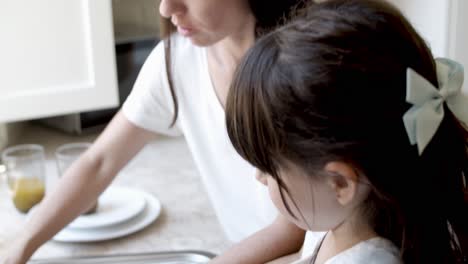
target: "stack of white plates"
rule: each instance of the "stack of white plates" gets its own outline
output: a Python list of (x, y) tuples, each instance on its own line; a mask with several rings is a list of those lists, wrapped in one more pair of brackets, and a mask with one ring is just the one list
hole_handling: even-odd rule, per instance
[(92, 242), (112, 239), (128, 235), (138, 231), (146, 227), (150, 224), (159, 216), (161, 209), (161, 205), (158, 199), (152, 195), (146, 192), (132, 188), (118, 187), (111, 186), (99, 197), (98, 206), (95, 213), (87, 215), (81, 215), (55, 236), (52, 240), (63, 242)]

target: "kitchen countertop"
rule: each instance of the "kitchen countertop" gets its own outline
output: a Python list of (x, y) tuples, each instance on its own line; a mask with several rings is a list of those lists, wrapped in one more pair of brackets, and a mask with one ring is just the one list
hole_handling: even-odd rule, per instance
[[(154, 194), (162, 203), (162, 212), (155, 222), (141, 231), (125, 237), (103, 242), (85, 243), (62, 243), (49, 241), (34, 254), (32, 258), (41, 258), (121, 254), (176, 250), (202, 250), (218, 254), (231, 245), (224, 234), (218, 221), (202, 184), (187, 146), (183, 138), (170, 138), (164, 137), (147, 145), (116, 177), (112, 185), (117, 186), (125, 186), (138, 188)], [(86, 141), (92, 142), (97, 136), (98, 132), (77, 136), (67, 134), (35, 124), (28, 124), (18, 143), (33, 143), (42, 144), (46, 149), (47, 162), (46, 166), (48, 191), (54, 186), (58, 176), (53, 153), (58, 146), (64, 143)], [(2, 228), (0, 230), (0, 256), (4, 254), (8, 246), (22, 226), (26, 216), (15, 209), (11, 201), (4, 180), (0, 184), (0, 218)]]

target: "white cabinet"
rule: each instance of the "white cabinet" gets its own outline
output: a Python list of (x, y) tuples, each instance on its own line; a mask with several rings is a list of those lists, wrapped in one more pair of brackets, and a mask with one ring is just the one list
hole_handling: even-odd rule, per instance
[(389, 0), (402, 10), (402, 11), (426, 40), (429, 44), (433, 52), (435, 57), (447, 57), (458, 61), (465, 66), (465, 80), (464, 91), (468, 93), (467, 75), (468, 67), (468, 32), (467, 28), (468, 24), (468, 0)]
[(0, 0), (0, 122), (9, 122), (112, 107), (118, 105), (118, 94), (115, 59), (111, 0), (44, 0), (38, 1), (16, 0)]

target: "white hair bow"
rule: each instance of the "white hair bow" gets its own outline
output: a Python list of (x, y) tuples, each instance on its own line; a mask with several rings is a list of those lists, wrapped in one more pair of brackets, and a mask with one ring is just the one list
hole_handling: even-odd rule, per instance
[(417, 144), (420, 156), (435, 134), (443, 119), (444, 115), (443, 103), (445, 102), (452, 113), (462, 122), (468, 125), (468, 97), (461, 92), (461, 88), (463, 83), (463, 66), (455, 61), (443, 58), (436, 59), (438, 83), (439, 83), (439, 90), (423, 77), (413, 70), (409, 68), (407, 71), (407, 82), (406, 101), (414, 105), (402, 116), (404, 123), (411, 145)]

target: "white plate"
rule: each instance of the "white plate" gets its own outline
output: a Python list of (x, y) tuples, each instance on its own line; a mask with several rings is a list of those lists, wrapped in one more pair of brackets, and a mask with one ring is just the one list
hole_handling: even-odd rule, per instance
[(111, 186), (101, 194), (99, 198), (97, 210), (95, 213), (87, 215), (81, 215), (68, 225), (67, 228), (94, 228), (108, 226), (124, 222), (142, 212), (145, 207), (146, 202), (142, 192), (137, 189)]
[(65, 242), (93, 242), (107, 240), (125, 236), (141, 230), (149, 225), (159, 216), (161, 209), (161, 204), (157, 198), (150, 194), (142, 191), (142, 193), (146, 201), (146, 207), (140, 214), (129, 220), (119, 224), (97, 228), (78, 229), (72, 228), (65, 228), (54, 237), (53, 238), (54, 241)]

